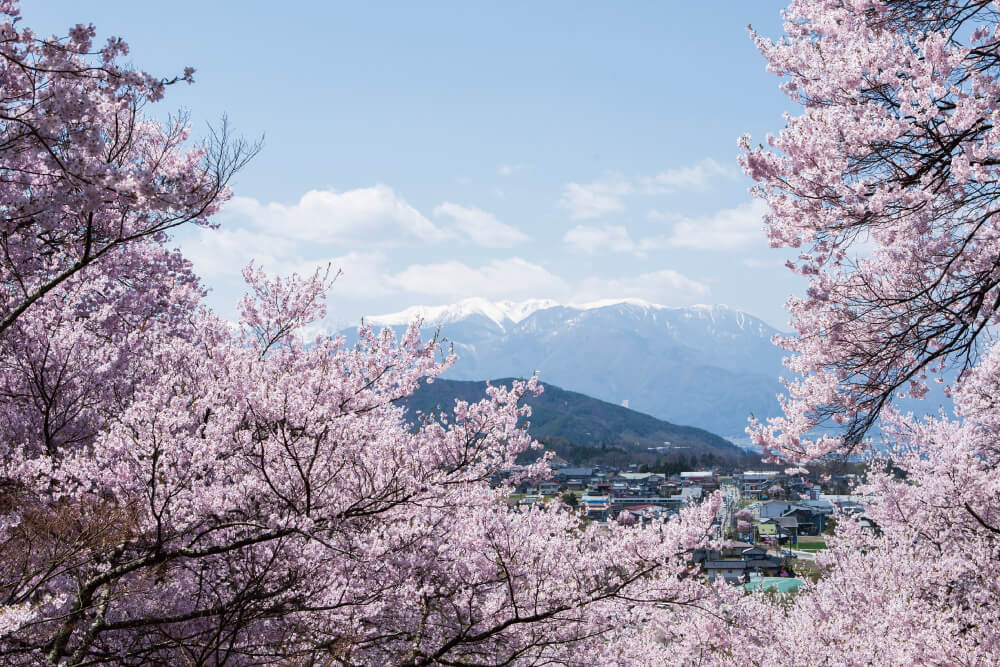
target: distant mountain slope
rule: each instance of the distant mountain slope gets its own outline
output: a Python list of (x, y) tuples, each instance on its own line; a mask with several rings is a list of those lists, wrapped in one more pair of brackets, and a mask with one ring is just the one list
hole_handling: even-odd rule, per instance
[[(557, 438), (585, 447), (616, 446), (645, 451), (650, 447), (670, 445), (673, 451), (702, 456), (709, 454), (728, 460), (742, 456), (745, 452), (723, 438), (699, 428), (676, 425), (630, 409), (593, 398), (580, 393), (565, 390), (544, 382), (544, 391), (539, 397), (528, 397), (527, 403), (532, 409), (529, 432), (538, 439)], [(439, 409), (449, 410), (456, 399), (472, 402), (485, 398), (486, 381), (462, 381), (438, 379), (432, 384), (424, 384), (404, 404), (409, 410), (428, 413)], [(511, 378), (493, 380), (494, 384), (510, 385)]]
[[(755, 317), (724, 306), (664, 307), (633, 299), (568, 307), (543, 300), (515, 303), (471, 299), (448, 306), (409, 309), (401, 313), (367, 318), (375, 326), (389, 326), (398, 331), (418, 315), (423, 315), (428, 336), (440, 323), (442, 336), (453, 344), (459, 360), (445, 377), (464, 380), (528, 376), (538, 369), (544, 381), (617, 404), (627, 400), (634, 409), (674, 423), (690, 424), (731, 437), (741, 436), (751, 413), (760, 418), (780, 414), (776, 396), (782, 389), (777, 377), (782, 374), (781, 353), (769, 340), (777, 331)], [(356, 331), (350, 329), (341, 332), (353, 341)]]

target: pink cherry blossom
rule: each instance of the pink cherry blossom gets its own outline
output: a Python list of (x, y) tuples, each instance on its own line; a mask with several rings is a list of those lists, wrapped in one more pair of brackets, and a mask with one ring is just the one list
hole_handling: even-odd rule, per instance
[[(875, 665), (926, 664), (988, 665), (1000, 662), (1000, 625), (997, 620), (1000, 519), (998, 464), (1000, 353), (992, 337), (1000, 314), (1000, 254), (997, 120), (1000, 113), (998, 4), (994, 2), (926, 2), (794, 0), (786, 12), (785, 38), (777, 42), (753, 35), (785, 91), (804, 107), (766, 147), (741, 139), (743, 168), (757, 183), (753, 192), (768, 202), (767, 229), (772, 245), (800, 249), (792, 268), (810, 278), (807, 294), (788, 300), (796, 334), (776, 341), (792, 353), (786, 364), (797, 374), (789, 383), (782, 417), (752, 424), (748, 432), (770, 455), (798, 464), (832, 452), (862, 452), (869, 429), (879, 424), (886, 450), (869, 454), (868, 473), (854, 492), (862, 501), (862, 514), (837, 514), (836, 534), (815, 558), (822, 575), (786, 601), (756, 595), (733, 598), (718, 610), (726, 617), (708, 663), (782, 665), (801, 661), (802, 640), (809, 637), (809, 660), (816, 664)], [(928, 383), (949, 369), (959, 371), (947, 393), (955, 399), (955, 414), (919, 419), (893, 410), (899, 396), (926, 397)], [(678, 635), (696, 637), (702, 628), (677, 628)], [(812, 435), (820, 425), (833, 429), (819, 438)], [(685, 639), (691, 652), (700, 647), (695, 640)]]
[[(628, 664), (670, 658), (656, 619), (708, 602), (719, 593), (703, 584), (689, 565), (691, 550), (703, 546), (722, 500), (716, 496), (676, 517), (637, 525), (587, 523), (558, 504), (522, 512), (510, 508), (510, 487), (490, 483), (503, 472), (515, 480), (548, 476), (548, 458), (524, 428), (531, 415), (522, 398), (542, 390), (536, 378), (488, 388), (486, 398), (411, 422), (400, 401), (454, 362), (435, 341), (421, 340), (419, 320), (400, 336), (363, 327), (355, 346), (338, 337), (302, 337), (324, 313), (331, 271), (284, 278), (270, 277), (251, 264), (243, 273), (249, 289), (234, 327), (202, 306), (203, 290), (185, 258), (168, 247), (170, 230), (184, 224), (207, 225), (228, 195), (227, 181), (256, 150), (220, 130), (211, 140), (186, 148), (189, 132), (183, 119), (162, 125), (144, 113), (175, 82), (192, 80), (192, 69), (167, 81), (118, 64), (128, 45), (114, 38), (95, 50), (93, 26), (75, 26), (65, 38), (41, 39), (19, 24), (16, 2), (0, 1), (3, 106), (0, 197), (0, 433), (0, 648), (6, 664), (573, 664)], [(523, 465), (518, 457), (534, 451), (537, 461)]]

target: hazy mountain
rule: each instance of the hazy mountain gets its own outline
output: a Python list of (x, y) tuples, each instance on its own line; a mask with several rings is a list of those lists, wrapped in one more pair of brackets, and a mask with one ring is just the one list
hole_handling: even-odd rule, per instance
[[(623, 453), (622, 461), (651, 464), (662, 459), (682, 455), (688, 458), (712, 455), (720, 461), (733, 461), (744, 457), (747, 452), (721, 437), (699, 428), (673, 424), (636, 411), (543, 382), (544, 390), (540, 396), (530, 396), (525, 400), (532, 409), (529, 432), (559, 454), (578, 463), (601, 457), (601, 453), (614, 448)], [(485, 398), (485, 381), (462, 381), (438, 379), (431, 384), (424, 384), (403, 403), (413, 416), (419, 411), (426, 414), (443, 409), (449, 412), (456, 399), (472, 402)], [(493, 384), (510, 385), (511, 378), (492, 380)], [(649, 453), (650, 448), (661, 448), (659, 452)]]
[[(776, 330), (751, 315), (723, 306), (664, 307), (633, 299), (576, 306), (560, 305), (546, 299), (519, 303), (469, 299), (453, 305), (433, 308), (415, 307), (401, 313), (365, 318), (368, 323), (400, 330), (417, 316), (423, 316), (427, 333), (440, 324), (442, 336), (453, 344), (459, 360), (445, 377), (464, 380), (526, 376), (538, 370), (543, 381), (620, 405), (625, 400), (631, 408), (670, 422), (694, 425), (727, 436), (741, 436), (750, 412), (759, 417), (776, 415), (782, 352), (769, 342)], [(355, 336), (354, 330), (344, 330), (349, 339)]]

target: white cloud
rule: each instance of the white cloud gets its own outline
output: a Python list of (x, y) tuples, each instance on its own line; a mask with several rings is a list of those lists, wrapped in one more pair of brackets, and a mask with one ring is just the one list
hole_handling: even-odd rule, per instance
[(384, 297), (395, 293), (396, 289), (387, 279), (386, 256), (380, 252), (353, 252), (326, 259), (301, 262), (291, 269), (300, 275), (311, 275), (316, 269), (330, 265), (332, 276), (340, 272), (329, 295), (332, 302), (344, 299), (356, 301)]
[(519, 171), (522, 171), (529, 168), (531, 165), (521, 164), (502, 164), (497, 169), (498, 174), (502, 176), (510, 176)]
[(589, 226), (579, 225), (566, 232), (562, 240), (573, 249), (589, 254), (608, 253), (629, 253), (643, 258), (651, 251), (669, 248), (673, 245), (670, 239), (661, 235), (634, 240), (626, 228), (620, 225)]
[[(421, 257), (420, 244), (459, 238), (485, 248), (506, 248), (528, 240), (528, 234), (485, 210), (445, 200), (433, 209), (434, 217), (425, 216), (385, 184), (346, 192), (309, 190), (295, 204), (265, 203), (246, 197), (234, 199), (226, 209), (221, 230), (199, 229), (177, 235), (179, 244), (208, 283), (221, 290), (227, 304), (243, 291), (240, 269), (253, 259), (271, 274), (304, 274), (328, 263), (343, 272), (330, 293), (331, 317), (346, 318), (355, 312), (383, 310), (373, 303), (417, 303), (477, 297), (492, 299), (550, 298), (569, 304), (628, 297), (677, 306), (710, 300), (709, 286), (670, 269), (629, 277), (627, 268), (614, 278), (567, 279), (528, 259), (501, 256), (466, 245), (439, 247), (433, 259)], [(601, 221), (577, 223), (563, 235), (564, 247), (591, 254), (618, 253), (642, 256), (656, 249), (699, 248), (725, 251), (764, 242), (760, 227), (765, 205), (755, 202), (699, 218), (651, 212), (658, 224), (642, 221), (643, 228)], [(595, 217), (624, 208), (629, 196), (646, 196), (640, 182), (612, 174), (589, 185), (569, 184), (562, 203), (574, 217)], [(672, 181), (694, 183), (697, 179), (689, 174)]]
[(634, 187), (619, 175), (612, 175), (605, 179), (588, 184), (570, 183), (564, 187), (563, 194), (559, 202), (559, 206), (570, 211), (571, 219), (587, 219), (596, 218), (606, 214), (624, 211), (625, 207), (623, 197), (634, 192)]
[(434, 216), (448, 216), (460, 224), (453, 231), (465, 236), (478, 245), (496, 248), (512, 246), (527, 239), (526, 235), (518, 229), (499, 221), (494, 214), (472, 207), (467, 207), (450, 202), (445, 202), (434, 209)]
[(330, 190), (312, 190), (304, 194), (296, 204), (262, 203), (247, 197), (235, 197), (224, 209), (228, 217), (245, 217), (255, 226), (283, 237), (304, 241), (343, 245), (355, 245), (360, 244), (386, 246), (417, 242), (436, 242), (448, 238), (448, 234), (435, 225), (388, 186), (379, 184), (374, 186), (341, 192)]
[(472, 267), (457, 261), (424, 265), (412, 265), (388, 279), (389, 283), (401, 291), (431, 297), (443, 302), (472, 297), (494, 299), (551, 298), (563, 303), (586, 303), (608, 299), (635, 298), (666, 305), (687, 305), (706, 301), (712, 295), (709, 287), (676, 271), (668, 269), (639, 275), (610, 278), (591, 276), (580, 281), (568, 282), (539, 265), (516, 257), (494, 261), (480, 267)]
[(689, 166), (664, 170), (652, 176), (630, 179), (624, 178), (621, 174), (613, 173), (589, 184), (569, 183), (565, 186), (558, 205), (569, 210), (573, 219), (592, 219), (611, 213), (619, 213), (625, 210), (625, 197), (633, 195), (655, 196), (684, 189), (705, 189), (721, 178), (731, 179), (738, 175), (736, 168), (724, 166), (709, 158)]
[(630, 236), (628, 231), (624, 226), (618, 225), (591, 226), (579, 225), (569, 230), (564, 234), (563, 241), (573, 249), (590, 254), (595, 254), (599, 252), (616, 252), (633, 253), (637, 251), (637, 246)]
[(281, 237), (236, 227), (224, 229), (199, 229), (196, 235), (181, 239), (180, 246), (186, 257), (193, 262), (196, 273), (212, 283), (242, 287), (241, 269), (252, 261), (268, 273), (286, 276), (296, 273), (303, 276), (312, 274), (317, 268), (331, 265), (331, 275), (341, 270), (330, 296), (356, 299), (381, 297), (396, 290), (386, 282), (386, 257), (381, 251), (355, 252), (316, 259), (304, 259), (299, 251), (301, 244)]
[(237, 227), (223, 227), (217, 229), (199, 228), (196, 233), (179, 239), (181, 250), (192, 263), (197, 274), (207, 279), (240, 279), (240, 270), (253, 259), (266, 270), (273, 273), (288, 273), (299, 260), (295, 242), (288, 239)]
[(579, 285), (573, 298), (573, 302), (580, 303), (627, 297), (641, 299), (654, 303), (666, 305), (688, 305), (704, 301), (710, 296), (711, 290), (707, 285), (689, 278), (678, 272), (669, 269), (634, 276), (615, 279), (607, 279), (594, 277), (586, 279)]
[(682, 218), (675, 223), (668, 241), (671, 246), (716, 250), (727, 250), (751, 245), (755, 243), (763, 245), (765, 241), (762, 218), (767, 211), (767, 206), (760, 199), (734, 208), (722, 210), (708, 217), (696, 218)]
[(692, 248), (710, 250), (728, 250), (755, 245), (765, 246), (762, 217), (767, 211), (767, 205), (757, 199), (734, 208), (721, 210), (709, 216), (693, 218), (650, 210), (646, 218), (673, 223), (669, 234), (633, 239), (625, 227), (618, 225), (590, 226), (579, 225), (566, 232), (562, 240), (572, 248), (590, 254), (605, 252), (630, 253), (642, 257), (651, 251), (670, 248)]
[(564, 293), (566, 286), (562, 280), (539, 265), (515, 257), (510, 259), (494, 260), (483, 266), (474, 268), (458, 261), (421, 265), (412, 265), (391, 277), (388, 281), (400, 290), (449, 298), (480, 297), (491, 298), (544, 297)]
[(661, 171), (652, 177), (643, 179), (644, 189), (651, 194), (656, 194), (681, 189), (704, 188), (720, 177), (731, 178), (735, 176), (737, 172), (734, 168), (723, 166), (711, 159), (705, 159), (694, 165), (680, 168)]
[[(362, 313), (383, 310), (374, 303), (412, 304), (432, 302), (451, 302), (470, 297), (497, 299), (551, 298), (564, 303), (583, 303), (606, 299), (635, 298), (671, 305), (683, 305), (708, 300), (709, 287), (671, 270), (608, 279), (595, 276), (572, 282), (552, 273), (542, 266), (518, 257), (491, 260), (481, 265), (472, 265), (456, 260), (425, 264), (397, 265), (392, 252), (373, 249), (337, 255), (316, 256), (315, 248), (306, 248), (304, 243), (251, 229), (224, 228), (215, 230), (205, 229), (180, 240), (186, 255), (194, 261), (196, 270), (224, 292), (225, 307), (230, 307), (244, 290), (239, 270), (252, 260), (270, 273), (307, 275), (329, 264), (333, 272), (341, 272), (329, 294), (330, 305), (328, 323), (337, 322), (335, 329), (355, 320)], [(609, 237), (625, 237), (624, 245), (633, 244), (624, 228), (610, 227)]]

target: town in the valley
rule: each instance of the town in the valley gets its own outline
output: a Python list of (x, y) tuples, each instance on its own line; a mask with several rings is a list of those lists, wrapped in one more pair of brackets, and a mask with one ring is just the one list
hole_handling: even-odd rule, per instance
[[(720, 579), (748, 590), (765, 590), (793, 594), (807, 579), (815, 579), (821, 574), (814, 561), (816, 554), (826, 548), (826, 537), (833, 534), (838, 514), (855, 516), (866, 529), (877, 530), (877, 526), (864, 514), (864, 498), (848, 492), (857, 480), (856, 472), (837, 475), (789, 474), (780, 470), (736, 470), (714, 469), (665, 474), (639, 471), (637, 464), (622, 470), (604, 466), (580, 467), (555, 459), (550, 480), (520, 482), (510, 500), (521, 511), (548, 507), (558, 499), (586, 520), (601, 523), (615, 521), (627, 525), (647, 525), (657, 520), (667, 520), (688, 505), (704, 502), (711, 494), (720, 493), (723, 499), (712, 527), (711, 547), (690, 551), (691, 571), (711, 582)], [(493, 482), (504, 483), (501, 474)]]

